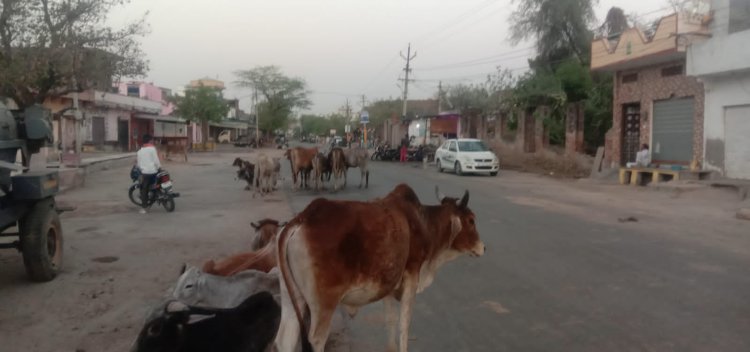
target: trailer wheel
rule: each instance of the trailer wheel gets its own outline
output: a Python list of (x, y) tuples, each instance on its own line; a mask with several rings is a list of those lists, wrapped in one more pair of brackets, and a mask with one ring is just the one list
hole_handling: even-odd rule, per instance
[(46, 199), (35, 204), (29, 213), (19, 222), (21, 249), (27, 274), (31, 280), (39, 282), (50, 281), (56, 277), (62, 267), (63, 247), (63, 234), (59, 216), (55, 208), (53, 199)]

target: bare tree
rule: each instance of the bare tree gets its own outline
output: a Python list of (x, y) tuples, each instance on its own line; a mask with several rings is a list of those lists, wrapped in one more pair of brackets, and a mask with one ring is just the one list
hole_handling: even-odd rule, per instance
[(42, 103), (48, 98), (90, 88), (108, 90), (113, 77), (137, 77), (145, 74), (148, 64), (137, 39), (147, 33), (146, 16), (121, 28), (117, 29), (104, 24), (111, 10), (128, 2), (128, 0), (0, 0), (0, 96), (11, 97), (20, 108), (36, 103)]

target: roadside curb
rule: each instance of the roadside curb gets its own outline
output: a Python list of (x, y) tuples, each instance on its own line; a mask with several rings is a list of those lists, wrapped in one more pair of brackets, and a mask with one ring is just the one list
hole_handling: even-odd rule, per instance
[(113, 168), (122, 167), (135, 163), (136, 153), (129, 153), (117, 155), (84, 159), (79, 167), (70, 167), (48, 166), (48, 168), (57, 168), (60, 184), (59, 188), (61, 193), (74, 189), (85, 186), (85, 182), (87, 177), (96, 173)]

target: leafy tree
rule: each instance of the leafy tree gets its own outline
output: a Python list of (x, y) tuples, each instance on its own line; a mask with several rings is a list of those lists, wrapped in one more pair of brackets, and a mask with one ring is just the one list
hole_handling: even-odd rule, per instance
[(575, 56), (582, 63), (588, 63), (589, 59), (590, 44), (592, 37), (589, 28), (595, 20), (595, 15), (593, 7), (599, 0), (513, 0), (518, 6), (511, 16), (511, 41), (516, 44), (528, 39), (535, 39), (538, 56), (537, 60), (553, 70), (556, 62)]
[(267, 132), (287, 127), (290, 116), (294, 109), (302, 109), (307, 108), (312, 104), (307, 97), (308, 93), (305, 80), (298, 78), (292, 78), (283, 74), (278, 66), (259, 66), (252, 69), (236, 71), (237, 80), (235, 84), (239, 87), (256, 90), (262, 100), (258, 105), (259, 128)]
[(395, 117), (397, 118), (401, 116), (403, 104), (403, 99), (384, 99), (382, 100), (378, 100), (367, 106), (366, 109), (369, 114), (369, 126), (378, 126), (387, 120)]
[(331, 129), (336, 129), (339, 134), (344, 131), (347, 120), (345, 116), (338, 114), (333, 114), (328, 116), (312, 115), (305, 115), (301, 116), (301, 122), (303, 133), (306, 134), (320, 136), (328, 136)]
[(145, 16), (139, 20), (128, 24), (124, 28), (116, 29), (105, 24), (108, 14), (115, 8), (129, 2), (128, 0), (1, 0), (0, 5), (0, 95), (11, 98), (21, 108), (72, 92), (93, 88), (108, 90), (113, 77), (137, 77), (145, 75), (148, 65), (137, 39), (146, 34)]
[(175, 97), (176, 114), (188, 120), (201, 122), (204, 149), (209, 135), (209, 123), (213, 121), (221, 121), (227, 114), (229, 110), (229, 106), (222, 97), (221, 90), (214, 87), (201, 86), (186, 90), (184, 98), (179, 96)]

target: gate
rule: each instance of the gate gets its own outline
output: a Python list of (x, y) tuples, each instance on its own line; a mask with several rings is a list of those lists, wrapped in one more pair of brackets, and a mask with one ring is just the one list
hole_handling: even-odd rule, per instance
[(620, 164), (624, 165), (628, 162), (634, 162), (636, 159), (636, 155), (640, 147), (640, 103), (636, 103), (634, 104), (627, 104), (623, 105), (622, 134), (622, 143)]

